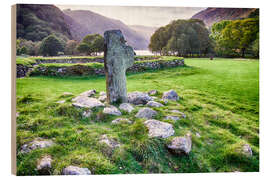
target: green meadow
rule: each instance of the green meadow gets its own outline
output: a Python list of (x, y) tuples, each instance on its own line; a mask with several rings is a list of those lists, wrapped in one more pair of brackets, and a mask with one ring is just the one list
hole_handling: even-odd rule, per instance
[[(127, 87), (129, 92), (136, 91), (147, 92), (155, 88), (159, 92), (156, 96), (161, 99), (163, 92), (172, 89), (176, 91), (181, 98), (176, 102), (170, 102), (164, 107), (152, 108), (158, 112), (157, 120), (173, 124), (175, 135), (166, 139), (149, 138), (147, 130), (143, 123), (143, 119), (134, 118), (140, 106), (136, 106), (134, 111), (130, 114), (123, 113), (122, 117), (129, 118), (134, 124), (127, 124), (111, 125), (111, 121), (118, 117), (102, 115), (102, 109), (95, 109), (95, 115), (88, 118), (83, 118), (80, 110), (71, 106), (71, 99), (83, 92), (94, 88), (98, 93), (106, 90), (105, 76), (89, 77), (48, 77), (42, 76), (21, 78), (16, 81), (17, 99), (17, 111), (20, 115), (17, 119), (17, 175), (38, 175), (36, 168), (37, 161), (42, 156), (48, 154), (53, 158), (51, 174), (61, 174), (61, 170), (68, 165), (75, 165), (88, 168), (93, 174), (140, 173), (183, 173), (206, 172), (230, 172), (239, 171), (249, 172), (259, 171), (259, 60), (216, 58), (212, 61), (208, 59), (190, 58), (184, 60), (187, 66), (132, 74), (127, 74)], [(172, 154), (167, 150), (166, 146), (173, 137), (185, 135), (188, 131), (192, 133), (192, 150), (188, 156), (179, 156)], [(21, 146), (38, 137), (46, 139), (51, 139), (55, 142), (54, 146), (43, 149), (37, 149), (26, 154), (19, 153)], [(104, 133), (120, 142), (121, 147), (110, 153), (98, 140)], [(186, 114), (186, 118), (175, 122), (171, 120), (165, 120), (164, 116), (173, 114), (169, 110), (178, 110)], [(250, 144), (254, 156), (248, 157), (241, 153), (241, 149), (244, 144)], [(74, 95), (63, 96), (63, 92), (70, 92)], [(56, 102), (61, 100), (67, 100), (62, 105)]]

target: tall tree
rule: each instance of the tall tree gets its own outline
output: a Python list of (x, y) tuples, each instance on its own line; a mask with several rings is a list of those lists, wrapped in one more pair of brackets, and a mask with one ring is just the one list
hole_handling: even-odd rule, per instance
[(164, 53), (169, 54), (181, 56), (185, 56), (195, 54), (206, 54), (210, 52), (211, 47), (211, 41), (209, 37), (209, 33), (204, 24), (201, 20), (192, 19), (190, 20), (180, 20), (172, 21), (171, 23), (164, 27), (159, 28), (156, 32), (152, 35), (149, 47), (152, 52)]
[(41, 46), (40, 47), (40, 51), (42, 55), (47, 56), (54, 56), (58, 54), (58, 52), (63, 52), (64, 48), (63, 45), (58, 38), (57, 39), (55, 35), (50, 35), (48, 36), (42, 40)]
[(92, 53), (96, 53), (104, 51), (104, 39), (101, 35), (97, 34), (89, 34), (87, 35), (86, 35), (78, 46), (77, 48), (79, 52), (84, 53), (88, 54), (86, 55), (91, 55)]

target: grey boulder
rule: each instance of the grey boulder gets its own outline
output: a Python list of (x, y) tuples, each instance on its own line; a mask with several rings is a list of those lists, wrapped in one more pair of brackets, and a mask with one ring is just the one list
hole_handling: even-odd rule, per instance
[(146, 105), (150, 107), (163, 107), (164, 105), (158, 102), (154, 101), (149, 101)]
[(179, 97), (177, 93), (173, 90), (169, 90), (169, 91), (163, 93), (162, 99), (167, 100), (165, 99), (170, 100), (176, 101), (179, 100)]
[(63, 175), (90, 175), (91, 173), (91, 171), (87, 168), (82, 168), (75, 166), (69, 166), (65, 168), (64, 168), (62, 172)]
[(173, 116), (169, 115), (171, 116), (167, 116), (166, 115), (165, 120), (171, 120), (176, 121), (180, 119), (178, 116)]
[(104, 134), (103, 136), (102, 134), (100, 141), (98, 142), (106, 144), (107, 146), (113, 150), (116, 148), (120, 147), (120, 144), (115, 140), (111, 138), (108, 138), (106, 134)]
[(21, 153), (28, 153), (32, 151), (33, 150), (37, 149), (41, 149), (45, 148), (50, 147), (55, 144), (52, 142), (54, 141), (48, 140), (47, 140), (40, 138), (38, 138), (32, 141), (27, 144), (24, 144), (21, 149)]
[(119, 116), (122, 115), (120, 111), (115, 107), (114, 106), (110, 106), (105, 108), (104, 107), (103, 113), (106, 114)]
[(172, 125), (168, 123), (167, 123), (152, 119), (151, 119), (144, 122), (145, 126), (148, 128), (149, 132), (148, 136), (151, 137), (167, 138), (168, 137), (173, 135), (175, 131), (174, 130)]
[(123, 123), (132, 124), (132, 121), (131, 121), (126, 118), (118, 118), (114, 120), (110, 123), (115, 124), (119, 124)]
[(45, 175), (49, 175), (50, 173), (50, 171), (52, 167), (51, 162), (52, 164), (52, 159), (50, 155), (47, 155), (45, 156), (39, 160), (37, 165), (37, 169), (39, 173), (40, 174)]
[(79, 96), (72, 100), (73, 101), (75, 102), (72, 105), (79, 108), (91, 108), (100, 107), (104, 107), (104, 104), (97, 99), (95, 98), (91, 98), (84, 96)]
[(170, 145), (167, 146), (169, 150), (170, 150), (174, 153), (180, 155), (184, 154), (188, 155), (190, 153), (192, 145), (191, 134), (188, 133), (188, 134), (183, 137), (177, 137), (173, 138), (170, 144)]
[(244, 154), (249, 157), (251, 157), (253, 154), (252, 150), (249, 144), (244, 144), (242, 148), (242, 150), (243, 154)]
[(153, 98), (146, 93), (135, 91), (136, 92), (128, 93), (128, 102), (135, 105), (144, 104), (145, 104), (149, 101), (153, 100)]
[(147, 93), (150, 95), (156, 95), (158, 91), (156, 90), (151, 90)]
[(142, 108), (137, 112), (138, 113), (134, 116), (138, 118), (143, 118), (150, 119), (156, 116), (157, 114), (158, 113), (150, 108), (145, 107), (147, 108)]
[(134, 108), (131, 104), (127, 103), (122, 103), (121, 105), (120, 103), (119, 109), (124, 111), (130, 113), (134, 110)]

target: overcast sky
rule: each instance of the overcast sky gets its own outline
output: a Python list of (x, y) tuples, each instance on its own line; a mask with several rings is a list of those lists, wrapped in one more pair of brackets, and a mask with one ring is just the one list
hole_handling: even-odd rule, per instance
[(156, 27), (164, 26), (165, 25), (176, 19), (189, 19), (191, 16), (206, 8), (186, 7), (138, 7), (132, 6), (134, 7), (128, 6), (90, 6), (82, 5), (84, 6), (78, 5), (55, 5), (62, 10), (64, 9), (79, 10), (89, 10), (107, 17), (120, 20), (128, 25), (140, 25)]

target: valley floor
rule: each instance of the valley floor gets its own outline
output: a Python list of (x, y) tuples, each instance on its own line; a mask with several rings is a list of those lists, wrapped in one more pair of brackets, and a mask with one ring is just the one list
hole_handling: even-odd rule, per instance
[[(72, 98), (87, 90), (94, 89), (98, 92), (105, 91), (105, 77), (33, 77), (28, 77), (17, 79), (17, 111), (19, 115), (17, 119), (17, 175), (37, 175), (36, 165), (38, 160), (45, 155), (51, 155), (53, 160), (51, 174), (60, 174), (63, 168), (70, 165), (74, 165), (87, 168), (94, 174), (137, 173), (169, 173), (214, 172), (259, 171), (259, 60), (238, 60), (217, 58), (213, 60), (191, 58), (185, 60), (187, 67), (178, 67), (174, 68), (127, 75), (127, 87), (129, 92), (138, 91), (147, 92), (155, 88), (159, 92), (156, 97), (161, 98), (163, 92), (172, 89), (178, 93), (180, 100), (176, 102), (169, 102), (166, 106), (159, 108), (153, 108), (159, 113), (156, 119), (173, 124), (175, 132), (174, 136), (182, 136), (190, 131), (192, 135), (192, 150), (188, 156), (177, 156), (169, 152), (165, 146), (171, 138), (163, 139), (149, 138), (142, 119), (135, 118), (135, 114), (141, 107), (135, 107), (135, 111), (130, 114), (123, 113), (122, 117), (130, 119), (134, 124), (111, 125), (111, 121), (118, 117), (107, 116), (97, 119), (93, 115), (89, 118), (83, 118), (78, 110), (70, 106)], [(38, 137), (54, 140), (55, 146), (47, 148), (34, 150), (25, 154), (20, 153), (21, 147), (26, 143)], [(104, 133), (120, 142), (121, 147), (110, 153), (99, 143), (99, 139)], [(164, 119), (170, 110), (178, 110), (184, 113), (187, 117), (176, 122)], [(253, 152), (251, 157), (245, 156), (241, 151), (243, 144), (249, 144)], [(62, 96), (63, 92), (69, 92), (73, 95)], [(62, 105), (56, 102), (61, 100), (66, 100)], [(101, 110), (97, 109), (94, 113), (101, 114)]]

